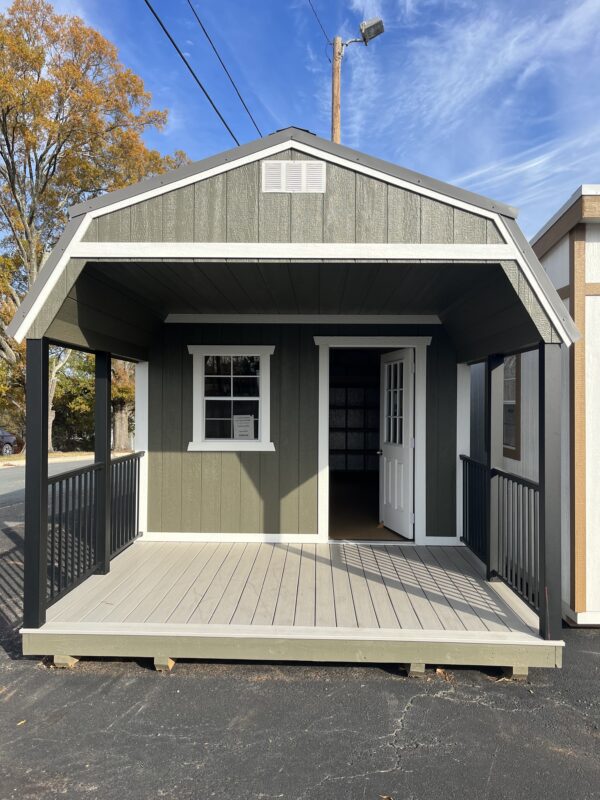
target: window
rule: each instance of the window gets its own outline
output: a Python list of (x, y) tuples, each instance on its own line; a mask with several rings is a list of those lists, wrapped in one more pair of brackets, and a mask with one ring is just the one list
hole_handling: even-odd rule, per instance
[(505, 358), (504, 363), (503, 425), (503, 451), (505, 457), (520, 460), (521, 440), (521, 355), (513, 355)]
[(267, 346), (240, 347), (234, 346), (197, 346), (191, 345), (187, 348), (193, 359), (193, 439), (188, 446), (188, 450), (235, 451), (271, 451), (275, 449), (270, 440), (270, 359), (275, 347)]

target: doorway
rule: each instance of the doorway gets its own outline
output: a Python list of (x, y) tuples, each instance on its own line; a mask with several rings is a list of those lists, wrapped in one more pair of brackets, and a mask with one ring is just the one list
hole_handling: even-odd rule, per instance
[(408, 450), (412, 436), (412, 407), (413, 353), (411, 349), (392, 351), (376, 348), (331, 349), (329, 365), (329, 538), (334, 540), (399, 541), (412, 538), (412, 450)]

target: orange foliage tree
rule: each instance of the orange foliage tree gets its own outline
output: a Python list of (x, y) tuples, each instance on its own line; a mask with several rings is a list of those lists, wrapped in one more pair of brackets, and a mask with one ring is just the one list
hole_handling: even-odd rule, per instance
[[(24, 354), (6, 334), (6, 327), (19, 305), (22, 297), (37, 275), (46, 254), (58, 237), (66, 220), (68, 206), (109, 190), (116, 189), (183, 163), (187, 158), (181, 152), (165, 157), (145, 146), (143, 135), (149, 128), (160, 129), (166, 124), (167, 112), (153, 109), (142, 79), (121, 63), (115, 46), (76, 16), (58, 15), (46, 0), (15, 0), (5, 14), (0, 14), (0, 234), (3, 251), (0, 266), (0, 358), (17, 367)], [(51, 369), (60, 371), (65, 354), (54, 357)]]

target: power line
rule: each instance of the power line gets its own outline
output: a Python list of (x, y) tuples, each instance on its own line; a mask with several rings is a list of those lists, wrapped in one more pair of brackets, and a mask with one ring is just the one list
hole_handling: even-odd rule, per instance
[(197, 84), (202, 91), (217, 115), (237, 145), (239, 146), (240, 143), (207, 91), (201, 82), (190, 64), (176, 43), (161, 19), (148, 0), (144, 0), (146, 5), (153, 15), (167, 37), (188, 69)]
[(210, 36), (198, 15), (191, 1), (192, 0), (187, 0), (190, 7), (199, 25), (211, 46), (241, 102), (244, 108), (251, 120), (259, 135), (262, 137), (263, 135), (256, 122), (226, 66)]
[(332, 41), (326, 32), (313, 3), (312, 0), (307, 0), (319, 26), (328, 44), (332, 46)]

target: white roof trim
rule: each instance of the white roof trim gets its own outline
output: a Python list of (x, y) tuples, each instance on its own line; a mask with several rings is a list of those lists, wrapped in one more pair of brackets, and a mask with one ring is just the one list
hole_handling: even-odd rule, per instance
[[(509, 245), (420, 245), (424, 248), (443, 248), (448, 261), (450, 248), (479, 248), (489, 255), (472, 255), (470, 260), (516, 260), (522, 268), (533, 291), (556, 328), (564, 342), (570, 343), (574, 341), (561, 321), (507, 227), (501, 214), (461, 200), (424, 186), (419, 185), (294, 139), (287, 139), (277, 144), (236, 159), (229, 160), (217, 166), (132, 196), (84, 213), (78, 228), (29, 310), (13, 333), (14, 337), (19, 343), (23, 341), (34, 321), (63, 272), (69, 259), (73, 257), (88, 258), (98, 257), (141, 257), (146, 243), (82, 243), (81, 240), (92, 219), (206, 179), (243, 165), (257, 161), (287, 150), (293, 149), (421, 195), (494, 221)], [(444, 259), (444, 255), (423, 255), (373, 255), (372, 258), (419, 258), (427, 260)], [(134, 256), (125, 256), (126, 249), (119, 250), (123, 255), (109, 256), (106, 251), (117, 247), (130, 248)], [(168, 244), (158, 243), (169, 248), (172, 258), (175, 249), (184, 248), (185, 243)], [(412, 245), (363, 245), (367, 247), (419, 247)], [(342, 248), (348, 245), (332, 245), (339, 249), (334, 257), (341, 258)], [(245, 257), (258, 257), (249, 255), (248, 248), (253, 246), (244, 243)], [(153, 257), (159, 257), (156, 244), (149, 244), (154, 250)], [(456, 255), (459, 250), (453, 250), (452, 260), (467, 257)], [(266, 258), (285, 257), (262, 255)], [(346, 257), (361, 258), (360, 254)], [(580, 187), (581, 192), (584, 188), (599, 188), (595, 187)], [(227, 247), (232, 247), (234, 243), (227, 243)], [(210, 257), (206, 255), (190, 257)]]
[(256, 162), (285, 151), (295, 150), (319, 159), (354, 171), (390, 184), (492, 220), (499, 216), (498, 213), (447, 195), (442, 192), (396, 177), (384, 172), (296, 140), (286, 140), (275, 145), (188, 176), (176, 181), (152, 188), (102, 207), (87, 212), (91, 218), (99, 217), (196, 183), (245, 165)]
[(514, 259), (514, 246), (503, 244), (464, 244), (342, 243), (238, 242), (145, 242), (141, 243), (121, 242), (81, 242), (71, 248), (71, 257), (92, 260), (105, 258), (116, 259), (181, 259), (185, 260), (224, 259), (325, 259), (329, 260), (366, 259), (379, 261), (383, 259), (455, 261), (494, 261)]

